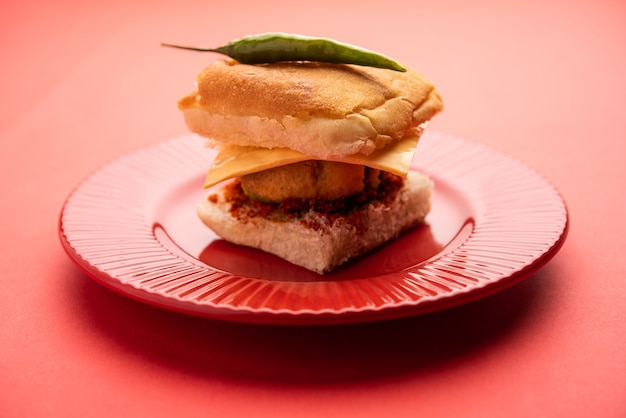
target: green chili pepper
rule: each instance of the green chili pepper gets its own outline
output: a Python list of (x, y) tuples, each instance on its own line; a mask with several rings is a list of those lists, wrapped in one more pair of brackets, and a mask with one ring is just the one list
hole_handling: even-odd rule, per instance
[(286, 61), (311, 61), (362, 65), (405, 72), (406, 70), (401, 64), (381, 54), (359, 47), (343, 43), (327, 38), (319, 38), (281, 33), (278, 32), (247, 36), (216, 48), (201, 48), (175, 45), (163, 43), (163, 46), (206, 52), (217, 52), (228, 56), (242, 63), (249, 64), (256, 64)]

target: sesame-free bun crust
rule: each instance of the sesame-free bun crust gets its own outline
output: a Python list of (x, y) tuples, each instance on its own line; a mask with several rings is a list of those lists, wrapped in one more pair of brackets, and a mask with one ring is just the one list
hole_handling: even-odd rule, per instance
[(366, 155), (390, 142), (401, 138), (429, 120), (443, 108), (440, 96), (432, 84), (416, 71), (400, 72), (369, 67), (308, 62), (248, 65), (229, 60), (218, 60), (207, 66), (197, 79), (197, 91), (179, 100), (179, 107), (183, 112), (186, 123), (191, 131), (220, 143), (270, 148), (285, 147), (319, 158), (337, 157), (361, 153)]
[(350, 259), (360, 256), (399, 236), (403, 232), (422, 223), (430, 209), (433, 183), (426, 175), (416, 172), (410, 172), (402, 188), (397, 194), (394, 200), (387, 204), (369, 204), (352, 215), (364, 222), (365, 228), (359, 228), (344, 219), (338, 219), (332, 224), (324, 216), (312, 211), (306, 215), (307, 221), (322, 225), (318, 228), (311, 228), (306, 226), (298, 219), (275, 221), (260, 216), (247, 218), (243, 220), (233, 217), (230, 212), (230, 205), (225, 199), (221, 189), (216, 192), (216, 199), (202, 201), (198, 207), (198, 214), (203, 223), (226, 241), (262, 250), (282, 258), (291, 263), (321, 274), (326, 273)]

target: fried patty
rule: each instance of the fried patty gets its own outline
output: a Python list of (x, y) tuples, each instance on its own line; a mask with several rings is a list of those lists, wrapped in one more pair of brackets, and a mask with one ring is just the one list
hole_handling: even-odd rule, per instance
[(367, 184), (375, 185), (378, 180), (379, 171), (360, 165), (317, 160), (311, 160), (302, 162), (291, 164), (243, 176), (240, 179), (244, 192), (252, 199), (268, 203), (278, 202), (288, 199), (312, 199), (333, 200), (362, 192)]

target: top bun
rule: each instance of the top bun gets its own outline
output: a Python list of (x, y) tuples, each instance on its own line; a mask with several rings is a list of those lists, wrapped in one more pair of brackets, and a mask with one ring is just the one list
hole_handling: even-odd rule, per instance
[(218, 60), (207, 66), (197, 79), (197, 91), (181, 99), (179, 105), (190, 130), (219, 143), (270, 148), (289, 148), (321, 159), (359, 154), (368, 154), (394, 140), (398, 140), (415, 131), (443, 108), (440, 96), (432, 84), (415, 71), (400, 72), (370, 67), (312, 62), (280, 63), (257, 65), (242, 64), (232, 60)]

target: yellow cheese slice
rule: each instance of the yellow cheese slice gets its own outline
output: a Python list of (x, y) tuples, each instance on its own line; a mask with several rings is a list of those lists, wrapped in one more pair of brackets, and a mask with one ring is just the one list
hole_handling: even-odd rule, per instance
[[(309, 156), (287, 148), (279, 148), (271, 149), (255, 147), (230, 145), (221, 149), (215, 158), (205, 180), (204, 188), (207, 188), (226, 180), (289, 164), (310, 160), (320, 160), (320, 158)], [(395, 141), (367, 156), (363, 155), (354, 155), (338, 158), (329, 158), (328, 161), (342, 162), (367, 166), (372, 168), (390, 172), (402, 176), (406, 176), (409, 170), (419, 138), (419, 134), (411, 134), (400, 140)]]

